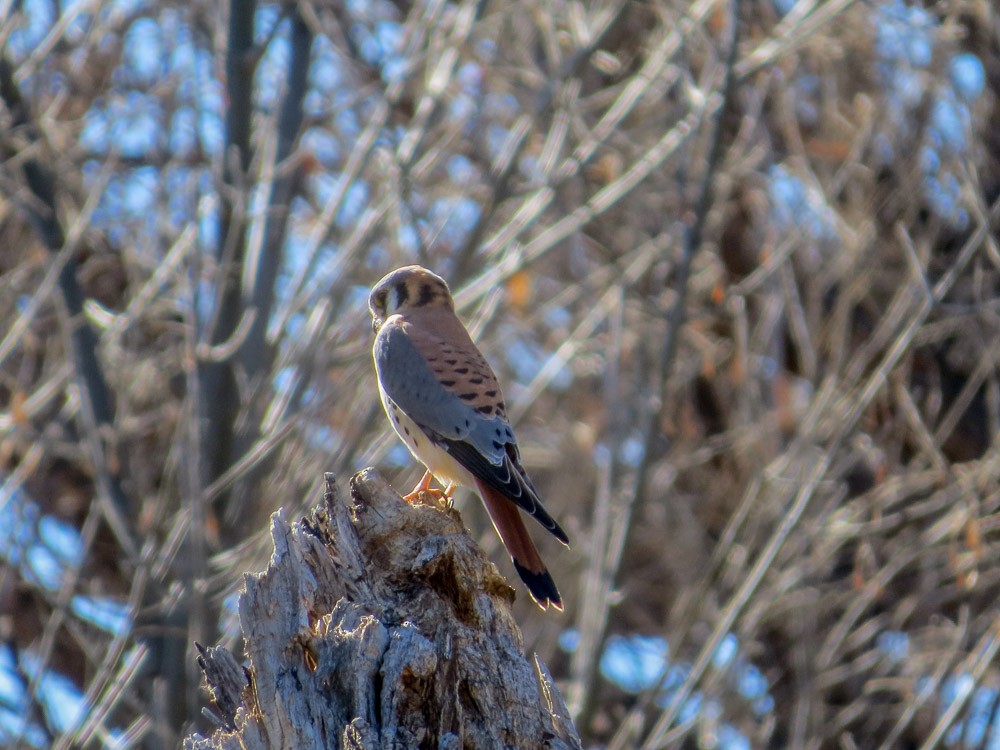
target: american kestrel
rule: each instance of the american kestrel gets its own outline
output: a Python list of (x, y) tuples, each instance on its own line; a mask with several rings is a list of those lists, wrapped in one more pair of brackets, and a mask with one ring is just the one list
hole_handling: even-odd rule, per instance
[(449, 287), (443, 279), (419, 265), (398, 268), (381, 279), (370, 292), (369, 306), (376, 335), (373, 354), (382, 403), (396, 433), (418, 461), (428, 469), (407, 500), (429, 490), (432, 476), (446, 487), (441, 494), (449, 500), (456, 485), (477, 491), (498, 534), (511, 557), (516, 570), (534, 600), (542, 607), (562, 608), (561, 597), (532, 540), (520, 514), (522, 508), (565, 545), (569, 537), (544, 508), (523, 467), (515, 437), (506, 416), (504, 400), (497, 378), (456, 314)]

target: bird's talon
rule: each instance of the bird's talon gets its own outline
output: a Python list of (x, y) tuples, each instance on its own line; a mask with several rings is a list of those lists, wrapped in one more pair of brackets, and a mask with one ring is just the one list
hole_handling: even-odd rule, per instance
[(424, 494), (430, 502), (425, 503), (428, 504), (435, 503), (438, 507), (447, 509), (450, 504), (450, 498), (447, 496), (446, 491), (438, 488), (429, 488)]
[(414, 490), (414, 491), (402, 496), (402, 498), (407, 504), (412, 505), (420, 501), (422, 495), (425, 491), (418, 490)]
[(430, 487), (433, 477), (430, 471), (425, 471), (424, 475), (411, 492), (401, 497), (410, 505), (422, 500), (422, 494), (427, 493), (440, 492), (440, 490), (435, 490)]
[(424, 476), (414, 489), (402, 498), (411, 505), (417, 503), (429, 505), (435, 504), (444, 509), (450, 511), (453, 507), (453, 496), (455, 484), (451, 481), (445, 489), (435, 488), (430, 486), (433, 476), (427, 471)]

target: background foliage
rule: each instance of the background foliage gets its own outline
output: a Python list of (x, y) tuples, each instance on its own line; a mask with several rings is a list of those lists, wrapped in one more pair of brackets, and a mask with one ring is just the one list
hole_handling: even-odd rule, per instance
[[(526, 646), (551, 665), (589, 747), (999, 747), (997, 647), (1000, 525), (1000, 255), (998, 251), (1000, 12), (990, 0), (785, 0), (426, 2), (173, 3), (27, 0), (0, 5), (0, 617), (0, 743), (20, 747), (168, 746), (205, 721), (192, 643), (234, 638), (232, 591), (267, 556), (267, 516), (280, 506), (293, 515), (318, 500), (324, 469), (347, 475), (374, 463), (403, 489), (419, 472), (385, 427), (371, 374), (367, 288), (389, 269), (419, 261), (445, 276), (503, 382), (529, 472), (575, 544), (566, 552), (537, 534), (566, 599), (565, 615), (542, 614), (518, 596)], [(477, 503), (459, 501), (464, 517), (508, 577), (512, 572)]]

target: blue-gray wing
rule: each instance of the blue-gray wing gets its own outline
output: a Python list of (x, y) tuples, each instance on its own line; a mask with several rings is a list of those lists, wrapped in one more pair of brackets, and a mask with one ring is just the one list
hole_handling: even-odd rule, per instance
[(423, 430), (429, 439), (442, 448), (475, 477), (495, 489), (530, 514), (563, 543), (568, 544), (568, 536), (543, 507), (534, 488), (522, 466), (515, 438), (509, 424), (495, 404), (491, 408), (485, 401), (503, 402), (495, 376), (477, 350), (472, 354), (442, 340), (434, 341), (433, 335), (426, 332), (411, 334), (412, 328), (398, 319), (389, 319), (381, 328), (375, 342), (373, 354), (381, 385), (389, 399)]
[(442, 375), (433, 372), (426, 357), (416, 346), (402, 323), (390, 319), (383, 325), (376, 339), (373, 352), (376, 367), (382, 388), (394, 403), (437, 442), (441, 439), (466, 442), (491, 464), (502, 465), (506, 454), (505, 445), (515, 439), (507, 421), (498, 414), (487, 416), (479, 412), (465, 399), (441, 383)]

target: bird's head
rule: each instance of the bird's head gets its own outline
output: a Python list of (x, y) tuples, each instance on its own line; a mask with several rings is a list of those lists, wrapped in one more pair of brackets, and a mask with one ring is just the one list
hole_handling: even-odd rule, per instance
[(377, 333), (386, 319), (392, 315), (426, 307), (445, 307), (453, 311), (454, 305), (448, 285), (443, 279), (425, 268), (417, 265), (411, 265), (394, 270), (385, 276), (373, 287), (369, 297), (369, 307), (373, 320), (373, 330)]

